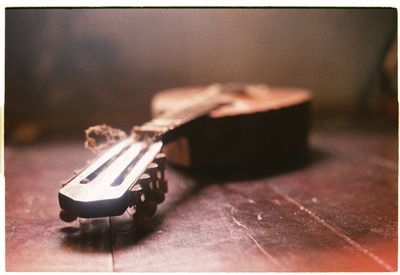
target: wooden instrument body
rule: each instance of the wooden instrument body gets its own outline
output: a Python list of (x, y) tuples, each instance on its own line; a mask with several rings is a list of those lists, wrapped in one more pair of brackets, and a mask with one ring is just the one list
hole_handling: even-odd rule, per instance
[[(135, 217), (140, 220), (145, 216), (153, 216), (158, 204), (162, 202), (168, 189), (164, 174), (166, 157), (173, 164), (191, 168), (210, 169), (219, 169), (228, 168), (232, 172), (250, 168), (261, 168), (265, 171), (274, 171), (304, 163), (307, 158), (307, 145), (310, 115), (310, 93), (304, 90), (294, 89), (273, 89), (263, 85), (240, 85), (234, 84), (222, 85), (216, 84), (207, 87), (171, 89), (160, 93), (153, 100), (152, 107), (156, 117), (140, 126), (134, 126), (132, 135), (109, 149), (65, 184), (59, 191), (60, 217), (66, 221), (71, 221), (77, 217), (99, 217), (119, 215), (129, 207), (136, 207)], [(164, 151), (168, 157), (159, 153), (165, 143)]]
[[(270, 88), (266, 86), (253, 86), (249, 85), (244, 93), (228, 95), (233, 98), (232, 103), (218, 108), (190, 125), (179, 138), (165, 145), (163, 149), (169, 162), (176, 165), (189, 168), (213, 170), (226, 168), (233, 169), (238, 169), (256, 167), (263, 167), (267, 170), (273, 170), (285, 168), (304, 163), (307, 159), (308, 135), (310, 127), (311, 95), (307, 90), (288, 88)], [(179, 107), (181, 102), (185, 101), (193, 95), (200, 92), (203, 88), (199, 87), (190, 87), (171, 89), (159, 92), (152, 100), (152, 114), (156, 116)]]

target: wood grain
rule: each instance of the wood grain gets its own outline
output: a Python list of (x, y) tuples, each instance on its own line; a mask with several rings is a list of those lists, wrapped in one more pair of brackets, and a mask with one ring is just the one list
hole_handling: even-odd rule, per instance
[(73, 170), (81, 168), (92, 155), (83, 149), (83, 144), (47, 144), (24, 147), (6, 147), (5, 165), (6, 185), (6, 271), (112, 271), (112, 263), (110, 237), (110, 228), (107, 220), (97, 220), (85, 225), (79, 231), (79, 221), (67, 224), (58, 219), (59, 210), (57, 194), (61, 181), (70, 177)]
[(352, 121), (343, 126), (327, 121), (328, 127), (318, 127), (311, 135), (311, 162), (306, 166), (280, 173), (268, 174), (240, 171), (234, 174), (222, 174), (190, 173), (169, 167), (166, 172), (171, 187), (165, 201), (143, 231), (122, 230), (131, 226), (130, 220), (123, 217), (112, 219), (112, 229), (108, 219), (93, 220), (78, 229), (78, 223), (66, 224), (58, 220), (57, 192), (59, 187), (58, 182), (69, 177), (73, 169), (80, 168), (91, 155), (83, 150), (80, 143), (58, 143), (16, 147), (6, 146), (5, 154), (6, 174), (6, 271), (392, 271), (397, 269), (397, 143), (396, 130), (389, 126), (374, 128), (368, 122), (364, 125)]

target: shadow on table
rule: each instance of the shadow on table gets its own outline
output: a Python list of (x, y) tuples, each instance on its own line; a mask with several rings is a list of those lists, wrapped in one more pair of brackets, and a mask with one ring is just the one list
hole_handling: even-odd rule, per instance
[(121, 237), (122, 242), (117, 240), (119, 248), (132, 246), (149, 237), (154, 233), (158, 231), (159, 227), (166, 215), (208, 186), (213, 185), (225, 185), (229, 184), (233, 181), (236, 183), (243, 181), (243, 182), (271, 177), (298, 170), (304, 169), (315, 164), (325, 161), (330, 157), (328, 153), (317, 148), (311, 148), (308, 160), (300, 163), (291, 163), (285, 167), (274, 167), (274, 169), (267, 169), (261, 165), (258, 167), (247, 167), (243, 169), (238, 168), (226, 170), (221, 169), (204, 171), (183, 169), (173, 166), (168, 168), (196, 183), (190, 188), (188, 188), (179, 194), (179, 198), (171, 203), (163, 209), (162, 213), (158, 212), (152, 217), (148, 219), (145, 225), (141, 228), (135, 228), (133, 225), (133, 219), (126, 211), (124, 215), (119, 217), (103, 218), (87, 220), (77, 222), (73, 226), (69, 226), (59, 229), (64, 235), (63, 244), (65, 247), (83, 252), (110, 252), (111, 244), (116, 240), (116, 236)]
[(98, 218), (89, 220), (88, 219), (80, 220), (79, 219), (72, 223), (72, 225), (61, 228), (60, 231), (63, 235), (62, 245), (66, 248), (81, 252), (91, 252), (110, 253), (110, 242), (111, 238), (110, 229), (108, 218)]

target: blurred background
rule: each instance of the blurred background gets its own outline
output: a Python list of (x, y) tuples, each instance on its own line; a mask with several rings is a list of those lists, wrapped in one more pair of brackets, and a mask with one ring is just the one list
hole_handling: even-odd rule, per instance
[(158, 91), (172, 87), (204, 85), (216, 82), (243, 82), (264, 83), (274, 86), (292, 86), (310, 89), (314, 94), (314, 116), (319, 117), (335, 114), (354, 115), (382, 115), (397, 120), (397, 13), (396, 9), (215, 9), (6, 9), (6, 45), (5, 138), (6, 144), (17, 144), (69, 137), (83, 138), (83, 130), (94, 124), (106, 123), (126, 130), (149, 119), (151, 97)]

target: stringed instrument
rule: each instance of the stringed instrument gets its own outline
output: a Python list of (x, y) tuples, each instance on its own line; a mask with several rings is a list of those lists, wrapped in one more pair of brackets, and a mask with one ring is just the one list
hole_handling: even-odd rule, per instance
[(152, 109), (155, 118), (140, 126), (135, 126), (130, 136), (112, 146), (73, 177), (59, 190), (60, 218), (68, 222), (80, 217), (86, 218), (116, 216), (121, 215), (129, 208), (135, 209), (134, 219), (140, 220), (155, 214), (158, 204), (164, 201), (168, 188), (165, 176), (166, 160), (176, 165), (193, 168), (205, 169), (222, 167), (235, 169), (260, 164), (264, 167), (279, 166), (306, 160), (311, 95), (308, 91), (299, 89), (279, 89), (261, 85), (233, 84), (215, 84), (207, 87), (169, 89), (160, 93), (153, 98)]

